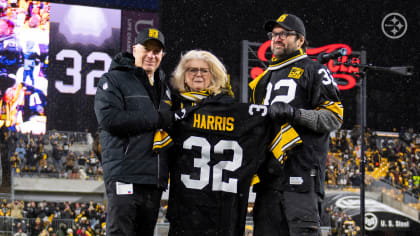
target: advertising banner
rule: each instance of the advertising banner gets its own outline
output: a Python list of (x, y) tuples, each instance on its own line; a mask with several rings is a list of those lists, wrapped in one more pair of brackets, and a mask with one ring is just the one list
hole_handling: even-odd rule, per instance
[(159, 19), (157, 13), (151, 13), (138, 11), (126, 10), (122, 10), (121, 37), (121, 50), (130, 52), (132, 51), (132, 47), (135, 41), (135, 38), (139, 31), (145, 28), (151, 27), (158, 28), (159, 24)]

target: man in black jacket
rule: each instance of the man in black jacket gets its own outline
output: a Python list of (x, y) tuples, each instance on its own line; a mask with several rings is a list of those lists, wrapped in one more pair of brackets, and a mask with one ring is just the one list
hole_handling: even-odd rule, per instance
[(337, 87), (328, 69), (324, 66), (310, 59), (306, 54), (306, 36), (304, 24), (297, 16), (290, 14), (283, 14), (276, 20), (268, 21), (264, 27), (271, 42), (271, 49), (274, 55), (267, 70), (250, 83), (251, 92), (251, 102), (259, 104), (270, 105), (269, 114), (275, 125), (290, 124), (296, 131), (302, 141), (301, 144), (286, 152), (286, 156), (280, 161), (269, 157), (258, 173), (261, 182), (254, 187), (257, 193), (254, 210), (254, 235), (258, 236), (291, 235), (318, 235), (320, 231), (320, 219), (318, 211), (318, 204), (324, 193), (325, 168), (327, 157), (329, 133), (339, 128), (342, 122), (343, 108), (339, 99)]
[(108, 200), (107, 217), (107, 235), (153, 235), (158, 213), (162, 191), (167, 188), (168, 175), (167, 162), (152, 150), (154, 135), (156, 130), (168, 127), (172, 120), (171, 115), (165, 115), (170, 108), (168, 100), (170, 95), (164, 79), (164, 73), (158, 68), (164, 55), (164, 36), (159, 30), (152, 28), (147, 28), (138, 33), (131, 53), (123, 52), (115, 56), (111, 64), (109, 72), (104, 74), (98, 83), (95, 101), (95, 113), (98, 120), (104, 178)]

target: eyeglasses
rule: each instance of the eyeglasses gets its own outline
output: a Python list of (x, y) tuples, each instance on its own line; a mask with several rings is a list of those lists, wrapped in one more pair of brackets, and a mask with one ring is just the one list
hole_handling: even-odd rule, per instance
[(207, 75), (211, 72), (210, 71), (208, 68), (202, 68), (190, 67), (192, 68), (188, 68), (187, 71), (189, 73), (193, 75), (197, 75), (198, 73), (199, 72), (200, 72), (202, 76)]
[(288, 36), (293, 35), (299, 35), (295, 32), (287, 31), (282, 31), (278, 33), (272, 32), (268, 32), (267, 35), (270, 40), (275, 39), (273, 38), (279, 37), (281, 39), (286, 39)]

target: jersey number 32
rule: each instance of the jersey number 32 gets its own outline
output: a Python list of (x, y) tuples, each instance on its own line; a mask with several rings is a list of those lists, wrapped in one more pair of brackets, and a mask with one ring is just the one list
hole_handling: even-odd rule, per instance
[[(234, 193), (237, 193), (237, 189), (238, 179), (234, 178), (229, 178), (227, 182), (222, 181), (222, 177), (223, 171), (230, 171), (232, 172), (241, 167), (243, 156), (243, 150), (237, 141), (233, 140), (220, 140), (213, 148), (205, 137), (192, 136), (184, 141), (183, 148), (191, 151), (193, 146), (201, 148), (201, 157), (192, 159), (194, 160), (193, 166), (200, 169), (200, 179), (192, 179), (189, 174), (181, 174), (181, 180), (184, 184), (186, 188), (201, 190), (211, 182), (212, 191), (222, 191)], [(233, 159), (229, 161), (221, 161), (212, 167), (209, 164), (211, 157), (211, 153), (218, 154), (223, 154), (225, 150), (229, 150), (233, 151)], [(210, 181), (211, 171), (213, 172), (213, 179)]]

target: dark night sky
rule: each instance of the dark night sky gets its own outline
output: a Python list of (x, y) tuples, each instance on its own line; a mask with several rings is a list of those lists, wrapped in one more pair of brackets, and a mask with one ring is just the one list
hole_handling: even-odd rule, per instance
[[(420, 40), (415, 36), (420, 30), (420, 5), (415, 0), (407, 1), (376, 0), (366, 1), (360, 0), (346, 1), (342, 0), (328, 1), (316, 1), (312, 0), (300, 1), (294, 0), (276, 1), (272, 0), (260, 1), (168, 1), (160, 0), (160, 26), (166, 37), (168, 52), (164, 59), (163, 66), (167, 74), (171, 73), (182, 53), (191, 49), (201, 49), (210, 50), (224, 62), (231, 76), (234, 87), (238, 86), (240, 73), (241, 51), (241, 41), (264, 42), (266, 37), (262, 26), (266, 20), (278, 18), (282, 13), (291, 13), (301, 17), (306, 26), (307, 38), (312, 48), (334, 43), (344, 43), (348, 45), (354, 50), (358, 51), (364, 48), (367, 53), (367, 64), (386, 67), (411, 65), (415, 67), (415, 75), (408, 77), (383, 72), (371, 71), (367, 73), (367, 126), (376, 130), (390, 130), (404, 126), (420, 131), (420, 98), (416, 96), (420, 88), (419, 71)], [(405, 35), (398, 39), (390, 39), (382, 32), (381, 23), (387, 13), (398, 12), (406, 18), (408, 26)], [(354, 89), (341, 92), (342, 100), (345, 107), (345, 128), (351, 128), (357, 121), (358, 112), (356, 99), (358, 90)]]

